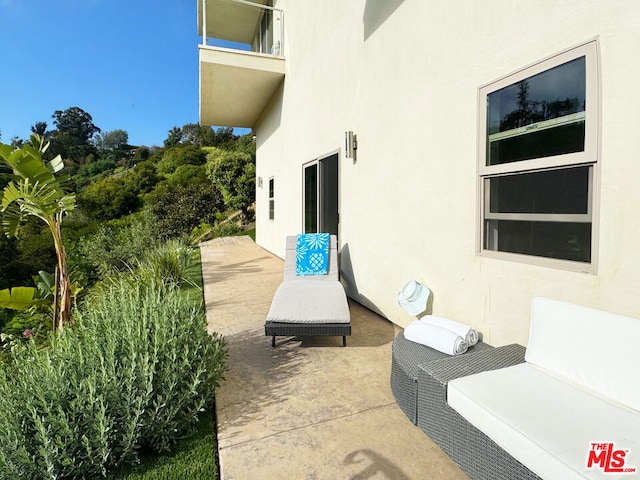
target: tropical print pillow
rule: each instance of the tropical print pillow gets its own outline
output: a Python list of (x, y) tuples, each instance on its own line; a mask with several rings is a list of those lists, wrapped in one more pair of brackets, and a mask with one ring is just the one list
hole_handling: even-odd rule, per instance
[(296, 253), (296, 275), (300, 276), (315, 275), (325, 275), (328, 273), (329, 259), (329, 251), (330, 237), (329, 233), (318, 233), (316, 234), (300, 234), (297, 236)]

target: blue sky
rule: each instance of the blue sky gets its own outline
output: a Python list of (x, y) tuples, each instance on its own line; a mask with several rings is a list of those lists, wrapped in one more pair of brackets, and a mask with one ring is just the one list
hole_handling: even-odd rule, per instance
[(40, 121), (46, 121), (49, 129), (54, 129), (52, 113), (76, 106), (91, 114), (94, 124), (104, 131), (123, 129), (129, 133), (129, 143), (136, 145), (162, 145), (171, 127), (198, 122), (198, 45), (202, 40), (197, 34), (196, 0), (0, 0), (0, 141), (9, 144), (13, 136), (28, 138), (31, 126)]

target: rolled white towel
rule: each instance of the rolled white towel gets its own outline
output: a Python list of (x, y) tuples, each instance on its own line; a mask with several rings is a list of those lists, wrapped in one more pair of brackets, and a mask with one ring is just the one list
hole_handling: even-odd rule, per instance
[(443, 353), (451, 355), (459, 355), (465, 353), (468, 348), (467, 344), (464, 338), (450, 330), (423, 322), (418, 320), (413, 322), (405, 328), (404, 335), (406, 339), (415, 342), (428, 346)]
[(430, 315), (426, 315), (419, 320), (423, 322), (450, 330), (464, 338), (468, 346), (470, 347), (478, 343), (478, 332), (470, 326), (442, 317)]

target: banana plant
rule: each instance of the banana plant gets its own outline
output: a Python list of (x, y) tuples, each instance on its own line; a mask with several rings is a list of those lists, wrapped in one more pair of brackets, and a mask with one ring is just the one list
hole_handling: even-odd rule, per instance
[[(28, 287), (24, 286), (16, 287), (0, 290), (0, 308), (3, 308), (22, 311), (27, 310), (37, 310), (52, 311), (54, 306), (55, 288), (56, 276), (45, 271), (40, 271), (32, 277), (36, 287)], [(77, 283), (71, 283), (71, 295), (74, 300), (82, 289)]]
[(0, 308), (5, 308), (15, 310), (26, 310), (41, 305), (51, 304), (51, 299), (41, 298), (37, 289), (33, 287), (12, 287), (14, 288), (0, 290)]
[[(7, 237), (18, 237), (22, 226), (29, 217), (36, 217), (45, 223), (52, 234), (57, 261), (55, 289), (53, 303), (53, 321), (54, 329), (62, 329), (64, 324), (71, 320), (71, 284), (68, 273), (67, 261), (61, 231), (62, 218), (75, 208), (75, 195), (66, 192), (61, 181), (54, 174), (60, 171), (64, 165), (60, 154), (46, 164), (42, 156), (49, 146), (49, 142), (35, 133), (30, 140), (31, 145), (27, 144), (17, 149), (5, 144), (0, 144), (0, 162), (11, 169), (10, 182), (4, 189), (0, 210), (2, 214), (2, 227)], [(18, 290), (17, 295), (22, 298), (26, 291)], [(9, 294), (10, 301), (13, 289)]]
[(39, 296), (44, 299), (48, 299), (51, 301), (53, 300), (55, 293), (55, 276), (45, 271), (42, 270), (37, 273), (39, 274), (32, 277), (37, 289)]

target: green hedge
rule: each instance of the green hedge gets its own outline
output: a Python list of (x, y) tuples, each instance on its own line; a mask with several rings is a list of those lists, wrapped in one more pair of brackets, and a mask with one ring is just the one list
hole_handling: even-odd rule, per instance
[(165, 451), (178, 440), (188, 436), (197, 424), (199, 412), (211, 405), (215, 389), (223, 375), (227, 351), (223, 338), (206, 334), (206, 319), (201, 307), (195, 307), (177, 290), (152, 281), (147, 284), (119, 278), (90, 297), (75, 315), (75, 325), (54, 337), (45, 349), (32, 342), (15, 346), (12, 364), (6, 366), (0, 375), (0, 479), (93, 478), (126, 464), (137, 464), (141, 450)]

